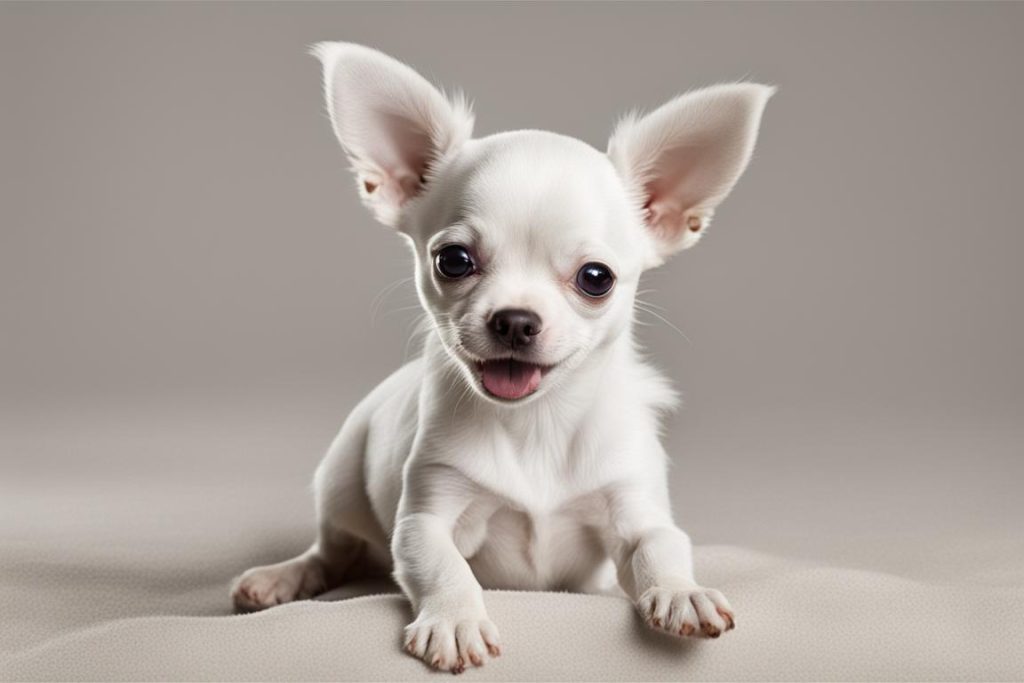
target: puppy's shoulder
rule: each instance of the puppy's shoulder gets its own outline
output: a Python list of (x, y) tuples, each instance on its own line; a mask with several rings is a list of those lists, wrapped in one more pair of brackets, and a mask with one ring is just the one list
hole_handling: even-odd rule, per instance
[(601, 412), (607, 415), (618, 415), (627, 418), (644, 420), (649, 419), (657, 421), (663, 413), (674, 410), (679, 404), (679, 395), (665, 375), (653, 365), (638, 357), (620, 360), (610, 368), (604, 384), (613, 390), (601, 392)]

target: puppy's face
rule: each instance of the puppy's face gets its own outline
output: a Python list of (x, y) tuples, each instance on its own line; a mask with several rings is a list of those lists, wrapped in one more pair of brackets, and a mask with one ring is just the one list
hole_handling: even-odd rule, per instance
[(646, 258), (643, 228), (629, 194), (606, 155), (576, 140), (548, 133), (518, 132), (470, 142), (433, 177), (421, 197), (411, 203), (399, 227), (411, 237), (417, 257), (417, 282), (420, 296), (445, 345), (472, 386), (485, 397), (500, 402), (518, 402), (536, 396), (563, 381), (595, 350), (621, 334), (631, 319), (637, 282)]
[(407, 235), (415, 251), (417, 291), (445, 346), (474, 390), (491, 401), (506, 403), (526, 402), (565, 382), (588, 357), (620, 336), (629, 326), (640, 272), (701, 239), (713, 212), (741, 175), (752, 153), (761, 114), (772, 89), (754, 84), (716, 86), (681, 96), (646, 116), (626, 118), (617, 126), (605, 154), (573, 138), (536, 131), (520, 131), (471, 140), (473, 117), (463, 99), (449, 100), (410, 68), (372, 49), (345, 43), (323, 43), (313, 50), (323, 63), (327, 106), (336, 134), (352, 164), (362, 200), (380, 221)]

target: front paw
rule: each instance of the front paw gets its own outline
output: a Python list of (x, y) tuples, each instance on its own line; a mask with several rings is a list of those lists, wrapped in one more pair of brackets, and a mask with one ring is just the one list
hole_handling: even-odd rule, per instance
[(458, 674), (462, 673), (467, 665), (482, 667), (488, 656), (498, 657), (501, 653), (498, 631), (492, 622), (483, 615), (449, 615), (423, 610), (412, 624), (405, 627), (405, 648), (408, 653), (423, 660), (433, 668)]
[(735, 627), (735, 619), (731, 608), (722, 593), (714, 589), (695, 587), (687, 589), (674, 589), (655, 587), (646, 591), (637, 602), (637, 607), (643, 619), (652, 628), (683, 637), (691, 636), (717, 638), (723, 633)]

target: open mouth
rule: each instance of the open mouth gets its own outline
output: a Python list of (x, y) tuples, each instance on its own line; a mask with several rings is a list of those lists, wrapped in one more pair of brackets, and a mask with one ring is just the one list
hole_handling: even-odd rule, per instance
[(486, 391), (495, 397), (507, 400), (515, 400), (523, 398), (535, 392), (539, 386), (544, 375), (550, 367), (509, 358), (483, 361), (477, 363), (477, 367), (481, 374), (482, 382)]

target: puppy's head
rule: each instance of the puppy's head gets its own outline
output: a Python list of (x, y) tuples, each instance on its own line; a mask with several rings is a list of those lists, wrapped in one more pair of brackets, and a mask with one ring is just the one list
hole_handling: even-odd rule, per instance
[(615, 129), (605, 154), (573, 138), (537, 131), (518, 131), (472, 140), (473, 117), (464, 99), (446, 97), (409, 67), (375, 50), (347, 43), (321, 43), (313, 50), (323, 63), (328, 111), (336, 134), (351, 163), (362, 200), (379, 221), (404, 233), (414, 248), (418, 294), (449, 353), (477, 393), (495, 402), (517, 403), (540, 395), (564, 380), (596, 350), (609, 346), (630, 326), (639, 275), (674, 252), (694, 245), (706, 230), (713, 212), (741, 175), (752, 153), (763, 108), (773, 89), (755, 84), (720, 85), (682, 95), (646, 116), (625, 118)]

